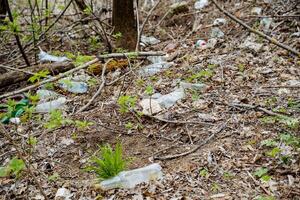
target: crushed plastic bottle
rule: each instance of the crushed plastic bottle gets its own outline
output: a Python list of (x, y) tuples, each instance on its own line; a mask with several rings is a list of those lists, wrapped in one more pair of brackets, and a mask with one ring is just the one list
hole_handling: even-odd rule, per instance
[(226, 19), (222, 18), (218, 18), (214, 20), (213, 25), (215, 26), (219, 26), (227, 24), (226, 23)]
[(66, 57), (65, 56), (61, 57), (51, 55), (47, 53), (40, 48), (40, 53), (38, 55), (40, 61), (43, 62), (61, 62), (68, 61), (70, 60)]
[(53, 91), (48, 90), (44, 89), (38, 89), (40, 90), (36, 90), (38, 91), (36, 92), (40, 99), (40, 101), (46, 101), (44, 100), (55, 98), (59, 96), (59, 94)]
[(163, 175), (161, 169), (162, 169), (160, 165), (156, 163), (155, 163), (145, 167), (136, 169), (133, 170), (120, 172), (118, 175), (110, 179), (102, 181), (100, 184), (100, 188), (105, 191), (108, 190), (116, 188), (133, 188), (138, 184), (146, 182), (147, 183), (152, 180), (161, 179)]
[(264, 18), (260, 21), (260, 25), (262, 26), (264, 32), (268, 32), (273, 22), (273, 19), (271, 18)]
[(62, 108), (65, 104), (66, 103), (66, 99), (65, 97), (61, 97), (55, 100), (43, 103), (41, 103), (36, 106), (35, 111), (39, 113), (48, 113), (52, 111), (53, 110)]
[(262, 8), (260, 7), (253, 7), (251, 11), (251, 14), (256, 15), (261, 15), (262, 11)]
[(142, 76), (151, 76), (157, 73), (162, 71), (163, 70), (170, 68), (173, 64), (173, 62), (162, 62), (160, 63), (155, 63), (147, 66), (139, 71), (139, 74)]
[(194, 5), (194, 7), (196, 10), (200, 10), (207, 6), (209, 4), (208, 0), (198, 0), (200, 1), (196, 1)]
[(154, 45), (160, 43), (160, 40), (152, 36), (148, 37), (143, 35), (141, 37), (141, 42), (145, 44), (146, 45)]
[(80, 94), (81, 93), (86, 93), (88, 89), (88, 84), (84, 82), (74, 81), (70, 80), (70, 78), (65, 78), (63, 79), (62, 79), (58, 81), (59, 85), (59, 87), (72, 93)]
[(185, 95), (184, 88), (181, 87), (174, 90), (174, 91), (168, 94), (164, 95), (163, 95), (157, 99), (156, 100), (161, 106), (165, 108), (169, 108), (175, 104), (176, 102), (185, 97)]
[(217, 27), (213, 27), (215, 28), (212, 28), (211, 37), (214, 38), (220, 38), (224, 37), (225, 34)]

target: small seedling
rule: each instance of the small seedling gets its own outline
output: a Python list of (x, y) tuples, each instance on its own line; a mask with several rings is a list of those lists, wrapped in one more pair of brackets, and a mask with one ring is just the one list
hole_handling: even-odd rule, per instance
[(26, 168), (24, 161), (21, 159), (19, 159), (16, 157), (11, 160), (10, 161), (7, 166), (1, 167), (0, 168), (0, 177), (6, 177), (12, 174), (18, 178), (19, 177), (21, 172)]
[(92, 157), (90, 161), (92, 165), (87, 167), (86, 170), (95, 172), (98, 178), (101, 180), (107, 179), (115, 176), (120, 172), (126, 169), (128, 161), (128, 160), (123, 159), (122, 146), (120, 143), (117, 143), (114, 151), (109, 144), (101, 147), (100, 148), (100, 155)]
[(88, 128), (88, 127), (93, 125), (93, 122), (85, 121), (75, 120), (75, 124), (76, 128), (81, 129), (79, 130), (83, 130), (87, 128)]
[(255, 171), (254, 175), (258, 177), (258, 179), (259, 177), (261, 181), (268, 182), (271, 178), (272, 177), (267, 174), (268, 173), (268, 169), (266, 168), (259, 168), (259, 169)]
[(36, 73), (27, 80), (32, 83), (39, 82), (40, 82), (40, 80), (47, 77), (50, 73), (48, 70), (44, 70), (40, 71)]
[(48, 179), (50, 182), (54, 182), (58, 180), (60, 177), (58, 173), (56, 172), (54, 173), (52, 174), (54, 175), (49, 176)]
[(74, 122), (72, 120), (66, 119), (64, 118), (61, 111), (57, 110), (54, 110), (50, 112), (50, 118), (48, 122), (44, 124), (44, 127), (51, 130), (62, 126), (64, 125), (71, 124)]
[(201, 169), (199, 174), (201, 177), (208, 178), (209, 177), (209, 173), (207, 168), (203, 168), (202, 171)]
[(132, 96), (126, 95), (122, 95), (124, 96), (120, 96), (118, 100), (118, 104), (120, 107), (120, 112), (122, 113), (126, 113), (128, 112), (135, 107), (137, 100), (137, 98)]

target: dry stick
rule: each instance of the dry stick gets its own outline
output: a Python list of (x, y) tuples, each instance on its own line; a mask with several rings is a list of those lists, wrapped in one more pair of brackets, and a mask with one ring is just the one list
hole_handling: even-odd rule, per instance
[(149, 12), (141, 27), (142, 28), (138, 31), (138, 35), (136, 47), (136, 51), (138, 51), (139, 47), (139, 45), (141, 38), (143, 30), (145, 26), (153, 12), (157, 7), (161, 1), (162, 0), (159, 0), (152, 8)]
[(13, 146), (17, 152), (19, 158), (21, 158), (24, 162), (29, 174), (33, 179), (39, 190), (43, 196), (46, 200), (49, 200), (48, 196), (46, 194), (43, 190), (39, 182), (33, 172), (32, 172), (30, 163), (27, 163), (27, 161), (22, 154), (22, 153), (19, 149), (18, 145), (14, 142), (13, 138), (7, 133), (5, 128), (1, 123), (1, 132), (4, 136)]
[(221, 12), (222, 12), (227, 16), (239, 24), (246, 28), (250, 31), (260, 36), (274, 44), (282, 48), (291, 52), (299, 57), (300, 57), (300, 52), (295, 49), (292, 48), (282, 43), (281, 43), (275, 39), (259, 31), (252, 28), (239, 19), (234, 16), (227, 11), (220, 7), (221, 6), (217, 4), (215, 0), (211, 0)]
[(266, 109), (258, 106), (246, 104), (241, 104), (234, 103), (230, 104), (226, 104), (232, 107), (242, 107), (250, 109), (255, 109), (263, 112), (269, 115), (274, 116), (280, 117), (284, 117), (284, 115), (279, 114)]
[(154, 157), (155, 160), (168, 160), (177, 158), (185, 156), (190, 154), (198, 150), (199, 149), (213, 138), (218, 134), (223, 131), (226, 127), (227, 122), (223, 124), (222, 124), (218, 130), (212, 134), (205, 140), (194, 148), (189, 151), (179, 154), (164, 156), (166, 157)]
[(195, 124), (206, 125), (210, 125), (210, 126), (214, 125), (214, 124), (206, 122), (196, 121), (185, 121), (173, 120), (169, 120), (159, 117), (151, 115), (145, 114), (144, 115), (146, 116), (162, 122), (170, 123), (175, 124)]
[(1, 95), (0, 94), (0, 99), (1, 99), (27, 91), (33, 89), (50, 82), (53, 82), (82, 69), (84, 69), (88, 67), (88, 66), (97, 62), (99, 62), (99, 59), (104, 59), (118, 57), (124, 57), (132, 55), (141, 56), (147, 56), (160, 55), (164, 55), (164, 53), (162, 52), (132, 52), (128, 53), (115, 53), (104, 55), (99, 55), (97, 59), (96, 57), (95, 59), (84, 64), (68, 71), (57, 75), (57, 76), (45, 80), (21, 89)]
[(87, 109), (95, 99), (101, 92), (105, 85), (106, 81), (105, 77), (105, 73), (107, 65), (112, 59), (109, 59), (105, 64), (103, 68), (102, 69), (102, 74), (101, 76), (102, 82), (98, 89), (91, 99), (89, 101), (87, 104), (77, 111), (77, 113), (79, 113)]

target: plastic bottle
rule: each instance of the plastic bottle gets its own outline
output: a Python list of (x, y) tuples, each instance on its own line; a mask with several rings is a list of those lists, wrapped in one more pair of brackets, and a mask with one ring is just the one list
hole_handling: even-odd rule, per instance
[(161, 169), (162, 169), (160, 165), (156, 163), (155, 163), (145, 167), (136, 169), (133, 170), (120, 172), (118, 175), (110, 179), (102, 181), (100, 184), (100, 188), (103, 190), (107, 190), (117, 188), (133, 188), (138, 184), (145, 182), (149, 182), (149, 181), (162, 178), (162, 173)]

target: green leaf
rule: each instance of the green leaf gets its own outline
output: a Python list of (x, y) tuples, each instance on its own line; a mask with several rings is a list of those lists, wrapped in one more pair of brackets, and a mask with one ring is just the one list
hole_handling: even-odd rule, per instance
[(11, 170), (9, 169), (11, 168), (5, 167), (0, 167), (0, 179), (1, 177), (5, 177), (9, 176)]
[(266, 174), (267, 174), (268, 170), (267, 168), (259, 168), (259, 169), (255, 171), (254, 175), (260, 178), (261, 177)]
[(266, 152), (266, 156), (267, 155), (274, 158), (281, 152), (281, 149), (277, 147), (274, 148), (270, 151)]
[(269, 139), (261, 141), (261, 145), (263, 146), (272, 147), (277, 146), (277, 142), (271, 139)]
[(24, 168), (25, 170), (25, 165), (24, 161), (15, 157), (15, 158), (12, 159), (9, 163), (8, 167), (10, 168), (11, 172), (12, 172), (16, 175), (18, 175)]
[(265, 182), (267, 182), (271, 180), (271, 176), (267, 175), (263, 175), (260, 179)]

